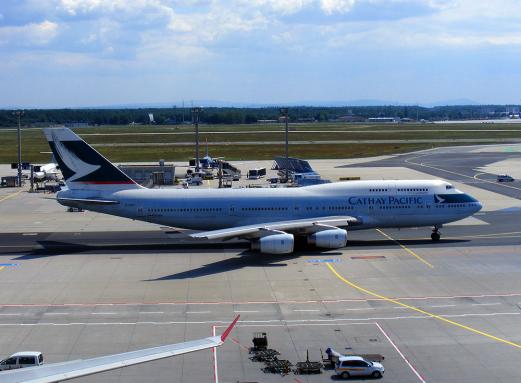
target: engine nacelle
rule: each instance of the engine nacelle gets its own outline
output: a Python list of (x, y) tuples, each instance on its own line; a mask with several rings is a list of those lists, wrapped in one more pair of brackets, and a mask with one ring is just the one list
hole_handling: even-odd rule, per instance
[(256, 239), (251, 242), (251, 249), (254, 250), (262, 252), (260, 253), (273, 254), (285, 254), (292, 253), (294, 249), (294, 237), (292, 234), (284, 233), (274, 234), (263, 237)]
[(343, 229), (328, 229), (313, 233), (308, 236), (308, 244), (313, 245), (320, 248), (327, 248), (332, 249), (345, 247), (347, 242), (347, 231)]

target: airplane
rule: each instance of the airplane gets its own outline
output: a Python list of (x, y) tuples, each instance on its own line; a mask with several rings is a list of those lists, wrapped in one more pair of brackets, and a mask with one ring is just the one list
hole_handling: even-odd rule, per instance
[(67, 128), (51, 128), (43, 130), (62, 172), (67, 188), (57, 193), (56, 200), (63, 205), (178, 228), (199, 230), (189, 235), (193, 238), (214, 240), (245, 239), (250, 241), (252, 250), (270, 254), (288, 254), (293, 252), (296, 237), (305, 238), (308, 244), (319, 248), (332, 249), (346, 247), (348, 235), (347, 230), (433, 226), (431, 239), (437, 242), (440, 238), (440, 229), (444, 224), (471, 216), (482, 208), (482, 204), (471, 196), (458, 190), (451, 184), (442, 180), (387, 180), (338, 182), (293, 188), (191, 189), (147, 189), (137, 184), (77, 135)]
[(45, 180), (53, 181), (57, 181), (59, 174), (59, 168), (55, 158), (52, 152), (39, 152), (42, 154), (51, 154), (51, 159), (49, 163), (39, 166), (38, 171), (34, 171), (33, 175), (34, 181), (47, 181)]
[(40, 166), (40, 170), (34, 172), (34, 179), (38, 181), (49, 180), (57, 180), (59, 171), (58, 166), (56, 163), (51, 162)]
[(239, 319), (240, 315), (238, 315), (222, 334), (202, 339), (132, 351), (128, 352), (80, 360), (76, 360), (58, 363), (44, 364), (44, 365), (0, 372), (0, 382), (5, 383), (54, 383), (103, 372), (170, 357), (192, 352), (221, 346), (225, 341), (231, 331)]
[(210, 169), (217, 168), (219, 165), (219, 160), (221, 160), (225, 158), (223, 157), (211, 157), (209, 154), (208, 143), (206, 139), (206, 152), (205, 156), (201, 159), (200, 160), (200, 164), (203, 169)]

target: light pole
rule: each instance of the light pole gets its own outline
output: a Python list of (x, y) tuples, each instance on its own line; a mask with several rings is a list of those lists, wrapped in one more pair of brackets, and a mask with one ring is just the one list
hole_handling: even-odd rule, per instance
[(194, 107), (191, 109), (192, 113), (192, 119), (195, 126), (195, 138), (196, 142), (195, 153), (195, 171), (199, 173), (199, 118), (200, 114), (202, 111), (202, 107)]
[(17, 131), (18, 153), (18, 164), (17, 168), (18, 172), (18, 186), (21, 187), (22, 185), (22, 165), (21, 144), (21, 118), (24, 114), (24, 110), (17, 110), (19, 111), (15, 111), (11, 114), (17, 116), (17, 120), (18, 124)]
[(288, 181), (289, 175), (288, 173), (289, 171), (287, 167), (288, 166), (289, 150), (289, 141), (288, 120), (288, 108), (281, 108), (280, 111), (281, 115), (284, 117), (285, 127), (285, 149), (286, 165), (285, 174), (286, 182)]

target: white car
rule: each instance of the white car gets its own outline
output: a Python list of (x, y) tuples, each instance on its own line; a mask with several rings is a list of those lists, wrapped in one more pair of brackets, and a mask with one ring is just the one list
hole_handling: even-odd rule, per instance
[(359, 356), (343, 356), (339, 358), (339, 359), (335, 367), (335, 371), (336, 375), (342, 377), (343, 379), (347, 379), (351, 377), (362, 376), (370, 376), (374, 378), (380, 378), (383, 376), (385, 369), (381, 363), (369, 361)]
[(43, 364), (43, 356), (41, 352), (33, 351), (26, 351), (24, 352), (19, 352), (12, 355), (8, 358), (0, 361), (0, 371), (39, 366)]

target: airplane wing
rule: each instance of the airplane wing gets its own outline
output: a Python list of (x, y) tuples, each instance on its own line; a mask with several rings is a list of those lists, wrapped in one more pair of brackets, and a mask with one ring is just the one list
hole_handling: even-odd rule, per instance
[(325, 226), (342, 228), (354, 224), (360, 223), (360, 219), (352, 216), (331, 216), (325, 217), (285, 221), (271, 222), (252, 225), (241, 226), (217, 230), (201, 232), (190, 234), (191, 238), (200, 238), (212, 240), (216, 239), (249, 238), (253, 238), (260, 237), (267, 232), (280, 231), (291, 232), (310, 232), (317, 231)]
[(33, 367), (15, 370), (0, 372), (0, 382), (5, 383), (54, 383), (111, 370), (151, 361), (166, 358), (191, 352), (216, 347), (222, 345), (238, 320), (240, 316), (238, 315), (225, 331), (222, 335), (180, 343), (144, 349), (123, 353), (81, 360), (77, 360), (61, 363), (46, 364), (42, 366)]

